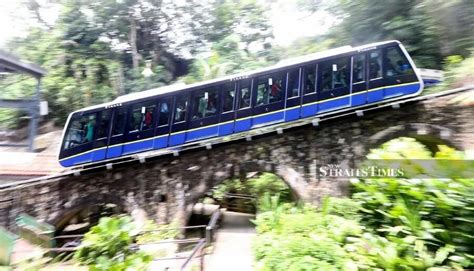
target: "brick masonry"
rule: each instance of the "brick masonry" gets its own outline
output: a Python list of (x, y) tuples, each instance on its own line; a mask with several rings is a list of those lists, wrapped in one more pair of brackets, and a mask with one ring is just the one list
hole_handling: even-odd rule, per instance
[(231, 177), (239, 177), (251, 172), (272, 172), (280, 176), (291, 188), (297, 198), (307, 202), (318, 202), (325, 195), (343, 196), (347, 194), (349, 180), (341, 179), (319, 178), (315, 166), (329, 163), (354, 167), (363, 161), (370, 150), (389, 140), (402, 136), (414, 137), (423, 142), (448, 144), (462, 150), (474, 150), (474, 106), (461, 106), (450, 103), (454, 96), (446, 96), (412, 104), (403, 105), (399, 108), (390, 108), (365, 114), (362, 118), (356, 116), (322, 122), (319, 127), (305, 126), (280, 134), (276, 133), (249, 141), (242, 141), (214, 147), (210, 150), (203, 149), (182, 154), (177, 157), (165, 157), (141, 164), (137, 163), (127, 167), (108, 170), (86, 175), (63, 177), (37, 183), (0, 190), (0, 225), (13, 229), (14, 219), (19, 213), (24, 212), (55, 225), (60, 229), (66, 219), (81, 210), (93, 207), (103, 203), (114, 203), (123, 211), (133, 213), (140, 210), (159, 223), (168, 223), (172, 220), (184, 225), (192, 207), (209, 189)]

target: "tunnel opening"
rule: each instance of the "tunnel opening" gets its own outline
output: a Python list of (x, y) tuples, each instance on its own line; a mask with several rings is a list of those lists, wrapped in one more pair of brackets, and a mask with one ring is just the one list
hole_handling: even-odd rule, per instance
[[(125, 214), (126, 212), (124, 208), (117, 199), (110, 197), (89, 197), (82, 200), (72, 207), (65, 210), (58, 215), (51, 223), (55, 228), (55, 246), (63, 248), (76, 246), (82, 237), (86, 233), (94, 226), (99, 223), (100, 218), (105, 217), (109, 217), (117, 215)], [(81, 236), (81, 237), (75, 238), (75, 236)]]
[[(276, 201), (280, 204), (299, 201), (297, 195), (285, 181), (279, 176), (270, 172), (248, 172), (245, 176), (230, 178), (223, 181), (213, 187), (194, 204), (192, 212), (187, 222), (187, 226), (195, 226), (208, 224), (212, 214), (217, 209), (224, 210), (225, 213), (232, 213), (236, 215), (242, 214), (250, 217), (254, 217), (256, 213), (263, 209), (271, 208), (269, 204)], [(187, 237), (196, 237), (200, 232), (189, 230), (185, 233)]]

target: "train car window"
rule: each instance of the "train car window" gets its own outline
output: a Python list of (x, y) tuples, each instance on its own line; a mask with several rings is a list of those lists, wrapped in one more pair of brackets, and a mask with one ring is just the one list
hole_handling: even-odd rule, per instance
[(239, 109), (242, 109), (250, 107), (251, 95), (251, 86), (250, 82), (252, 81), (248, 80), (250, 81), (242, 81), (240, 85), (239, 105)]
[(132, 132), (144, 131), (153, 128), (155, 117), (155, 111), (156, 105), (148, 102), (136, 104), (132, 106), (131, 112), (129, 120), (129, 132), (134, 133)]
[(369, 79), (374, 79), (381, 78), (382, 76), (382, 59), (381, 52), (382, 51), (378, 50), (376, 51), (370, 52), (369, 61)]
[(316, 66), (314, 65), (310, 66), (305, 67), (304, 78), (304, 94), (307, 94), (316, 92)]
[(299, 69), (297, 69), (289, 71), (288, 76), (288, 90), (289, 88), (288, 97), (290, 98), (299, 96), (300, 83), (299, 76), (300, 74)]
[(171, 103), (170, 98), (167, 99), (160, 102), (159, 117), (158, 126), (162, 126), (167, 125), (169, 124), (170, 114), (170, 108)]
[(321, 86), (322, 92), (334, 89), (348, 86), (350, 81), (349, 74), (349, 57), (342, 58), (331, 60), (321, 63)]
[(270, 103), (281, 101), (283, 96), (284, 82), (284, 74), (275, 74), (263, 77), (259, 77), (257, 81), (257, 99), (256, 106), (263, 105)]
[(174, 115), (174, 121), (175, 123), (185, 121), (186, 117), (187, 105), (188, 107), (187, 95), (185, 94), (181, 94), (176, 96), (176, 103)]
[(118, 108), (114, 115), (113, 128), (112, 136), (119, 135), (120, 135), (124, 133), (126, 114), (126, 108)]
[(391, 77), (409, 74), (413, 74), (414, 72), (410, 64), (405, 56), (398, 47), (391, 47), (387, 48), (385, 61), (385, 77)]
[(364, 82), (365, 80), (365, 70), (366, 72), (365, 65), (365, 55), (358, 55), (354, 57), (353, 68), (353, 83), (357, 83)]
[(233, 84), (229, 85), (226, 85), (223, 92), (223, 108), (222, 112), (228, 112), (233, 110), (234, 101), (235, 97), (235, 93), (234, 86)]
[(112, 110), (110, 109), (108, 109), (101, 112), (100, 117), (98, 124), (97, 135), (96, 139), (102, 139), (108, 137), (109, 127)]
[(96, 123), (96, 112), (91, 114), (77, 115), (72, 117), (70, 126), (68, 128), (65, 138), (63, 149), (68, 149), (87, 143), (92, 142), (94, 135), (94, 130)]
[(193, 97), (192, 106), (193, 104), (192, 115), (192, 120), (199, 119), (215, 115), (218, 113), (218, 93), (216, 89), (212, 89), (210, 90), (200, 90), (195, 92)]

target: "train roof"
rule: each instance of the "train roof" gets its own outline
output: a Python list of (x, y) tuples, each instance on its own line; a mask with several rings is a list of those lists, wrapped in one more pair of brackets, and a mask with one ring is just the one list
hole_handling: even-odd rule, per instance
[(238, 78), (246, 78), (256, 74), (298, 64), (325, 58), (341, 54), (368, 49), (378, 46), (396, 42), (396, 43), (400, 43), (399, 41), (393, 40), (388, 41), (373, 43), (355, 47), (348, 45), (310, 54), (302, 56), (282, 60), (271, 66), (266, 67), (246, 72), (243, 72), (213, 79), (190, 84), (186, 84), (181, 82), (166, 86), (128, 94), (120, 96), (113, 100), (113, 101), (84, 108), (75, 112), (85, 111), (104, 107), (111, 105), (119, 104), (155, 96), (167, 94), (180, 91), (186, 89), (203, 86)]

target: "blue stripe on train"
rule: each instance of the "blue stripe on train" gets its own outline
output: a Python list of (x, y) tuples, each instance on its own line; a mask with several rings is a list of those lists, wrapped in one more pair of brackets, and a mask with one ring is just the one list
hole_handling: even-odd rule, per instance
[(252, 122), (251, 118), (247, 118), (249, 119), (240, 120), (236, 120), (235, 122), (234, 131), (237, 132), (241, 132), (249, 130), (251, 126)]
[(327, 102), (322, 102), (318, 104), (318, 113), (321, 112), (325, 112), (336, 109), (349, 106), (350, 101), (350, 97), (344, 97), (342, 98), (337, 99), (326, 101)]
[[(318, 112), (326, 111), (347, 105), (349, 97), (323, 102), (318, 104), (306, 105), (267, 115), (250, 118), (216, 126), (197, 130), (189, 132), (184, 132), (169, 136), (165, 136), (140, 142), (132, 142), (121, 145), (113, 146), (107, 149), (98, 150), (62, 160), (60, 164), (65, 167), (70, 167), (79, 164), (95, 161), (99, 161), (105, 159), (105, 155), (109, 158), (119, 157), (123, 154), (127, 154), (154, 149), (158, 149), (183, 144), (188, 135), (188, 141), (219, 135), (219, 136), (233, 133), (233, 131), (238, 132), (246, 131), (251, 129), (252, 119), (255, 126), (267, 124), (281, 120), (289, 121), (298, 119), (301, 111), (301, 117), (308, 117), (314, 115)], [(375, 91), (354, 93), (351, 99), (352, 106), (365, 104), (365, 98), (370, 102), (374, 102), (398, 95), (404, 95), (416, 93), (420, 89), (420, 84), (412, 84), (414, 85), (398, 86), (383, 88)]]
[(351, 106), (357, 106), (364, 105), (367, 101), (367, 92), (365, 91), (361, 92), (355, 93), (351, 96)]
[(93, 162), (98, 161), (104, 160), (106, 157), (107, 152), (107, 148), (102, 149), (96, 150), (95, 150), (92, 155), (92, 160)]
[(279, 111), (281, 112), (277, 112), (269, 114), (258, 116), (253, 117), (252, 120), (252, 127), (255, 128), (259, 127), (272, 123), (280, 122), (284, 120), (284, 111)]
[(222, 136), (232, 134), (234, 130), (234, 121), (232, 121), (232, 122), (224, 124), (220, 124), (218, 130), (218, 136)]
[(218, 125), (213, 126), (207, 127), (206, 127), (186, 132), (186, 142), (195, 141), (197, 140), (215, 136), (219, 135), (218, 134)]
[(70, 167), (79, 164), (91, 162), (92, 160), (93, 153), (97, 151), (94, 151), (92, 152), (82, 154), (60, 161), (60, 164), (65, 167)]
[(174, 146), (179, 145), (184, 143), (186, 134), (185, 131), (184, 131), (177, 134), (172, 134), (169, 138), (169, 146)]
[(419, 90), (420, 86), (421, 85), (418, 84), (414, 85), (399, 86), (384, 88), (384, 98), (388, 98), (397, 96), (411, 94), (415, 93)]
[(299, 119), (300, 115), (301, 106), (300, 108), (299, 106), (294, 108), (288, 109), (285, 112), (285, 117), (284, 121), (291, 121)]
[(142, 141), (137, 142), (133, 142), (125, 144), (123, 146), (122, 154), (130, 154), (142, 151), (145, 151), (153, 149), (153, 140), (151, 137), (150, 139)]
[(153, 144), (153, 148), (155, 149), (159, 149), (167, 147), (168, 145), (169, 136), (160, 136), (162, 137), (155, 138)]
[(108, 148), (107, 153), (107, 158), (115, 158), (121, 156), (122, 152), (123, 145), (121, 143), (120, 145), (112, 146)]

